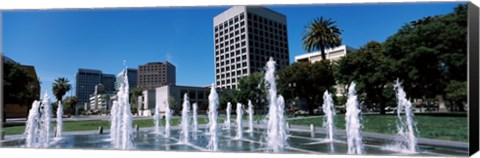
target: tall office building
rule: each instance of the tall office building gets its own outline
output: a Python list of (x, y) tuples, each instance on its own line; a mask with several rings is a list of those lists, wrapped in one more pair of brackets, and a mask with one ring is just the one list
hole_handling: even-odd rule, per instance
[(218, 88), (223, 88), (230, 89), (237, 88), (239, 79), (254, 72), (262, 71), (267, 61), (272, 57), (276, 62), (278, 68), (283, 68), (289, 64), (289, 57), (286, 22), (286, 16), (266, 8), (255, 6), (235, 6), (214, 17), (215, 72), (215, 79)]
[(76, 84), (75, 93), (78, 99), (78, 105), (83, 105), (84, 103), (88, 103), (89, 101), (90, 94), (93, 94), (95, 91), (95, 86), (101, 82), (104, 86), (107, 93), (113, 93), (114, 91), (115, 75), (111, 74), (103, 74), (102, 71), (98, 70), (88, 69), (79, 69), (76, 75)]
[(139, 65), (138, 68), (138, 86), (144, 90), (154, 90), (158, 87), (166, 85), (175, 85), (176, 83), (176, 70), (175, 66), (167, 61), (163, 61), (165, 62), (151, 62), (144, 65)]
[[(131, 89), (135, 87), (137, 87), (138, 74), (138, 70), (137, 69), (129, 68), (127, 70), (127, 74), (128, 78), (129, 88)], [(123, 69), (122, 71), (117, 74), (116, 79), (115, 86), (115, 90), (118, 90), (120, 85), (120, 83), (122, 83), (124, 79), (123, 75), (124, 71)]]
[(115, 91), (115, 86), (116, 76), (112, 74), (102, 74), (101, 82), (103, 85), (105, 89), (106, 93), (114, 93)]

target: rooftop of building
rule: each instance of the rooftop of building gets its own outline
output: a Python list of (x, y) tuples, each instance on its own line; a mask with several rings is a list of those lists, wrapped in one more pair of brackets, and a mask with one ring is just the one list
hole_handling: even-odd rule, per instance
[(219, 14), (214, 17), (214, 26), (215, 26), (223, 22), (222, 19), (224, 20), (225, 19), (230, 18), (231, 15), (235, 15), (245, 11), (254, 13), (258, 15), (259, 14), (264, 15), (268, 17), (277, 17), (275, 18), (271, 18), (274, 20), (278, 20), (278, 22), (286, 23), (286, 16), (280, 13), (265, 7), (259, 6), (233, 6), (223, 12)]
[[(332, 49), (332, 48), (324, 50), (327, 55), (332, 52), (336, 52), (341, 50), (345, 50), (346, 48), (347, 52), (358, 50), (355, 48), (351, 47), (347, 45), (343, 45), (336, 47)], [(317, 51), (316, 51), (295, 56), (295, 60), (309, 57), (314, 56), (321, 55), (321, 51), (319, 50)]]

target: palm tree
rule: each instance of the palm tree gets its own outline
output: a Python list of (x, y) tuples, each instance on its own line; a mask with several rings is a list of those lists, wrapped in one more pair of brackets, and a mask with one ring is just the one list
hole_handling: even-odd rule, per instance
[(63, 96), (67, 93), (66, 92), (70, 90), (71, 89), (71, 85), (69, 84), (69, 80), (63, 77), (61, 77), (57, 79), (56, 78), (55, 83), (52, 84), (52, 90), (57, 100), (57, 101), (61, 101)]
[(309, 52), (321, 50), (322, 60), (326, 60), (325, 49), (337, 47), (337, 46), (341, 45), (341, 37), (340, 39), (341, 30), (335, 25), (333, 25), (337, 22), (330, 19), (325, 19), (322, 17), (313, 20), (310, 24), (306, 26), (306, 29), (302, 38), (303, 42), (303, 46), (305, 50)]

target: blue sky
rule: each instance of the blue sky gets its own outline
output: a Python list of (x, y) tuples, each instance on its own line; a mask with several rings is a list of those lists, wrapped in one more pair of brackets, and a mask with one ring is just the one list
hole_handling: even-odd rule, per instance
[[(46, 91), (51, 95), (51, 86), (54, 80), (59, 77), (66, 77), (71, 81), (74, 89), (75, 82), (74, 75), (80, 68), (100, 69), (105, 73), (116, 74), (123, 69), (123, 60), (127, 60), (127, 67), (133, 67), (150, 62), (168, 60), (176, 66), (178, 85), (205, 86), (214, 82), (213, 17), (230, 7), (180, 7), (171, 8), (110, 9), (54, 10), (25, 10), (3, 11), (3, 53), (21, 64), (34, 65), (41, 82), (42, 95)], [(403, 3), (320, 5), (275, 5), (266, 7), (286, 15), (290, 56), (291, 63), (296, 55), (306, 53), (303, 49), (301, 39), (304, 28), (312, 19), (322, 16), (326, 18), (332, 18), (343, 31), (341, 36), (344, 44), (357, 48), (372, 40), (382, 42), (389, 36), (393, 35), (400, 27), (409, 22), (427, 16), (451, 13), (454, 7), (462, 3), (441, 3), (426, 2), (422, 3)]]

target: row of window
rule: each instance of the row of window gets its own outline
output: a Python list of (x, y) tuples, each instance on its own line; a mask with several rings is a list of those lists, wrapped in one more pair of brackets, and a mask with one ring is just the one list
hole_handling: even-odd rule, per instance
[(217, 81), (218, 79), (227, 77), (227, 78), (231, 76), (233, 77), (236, 76), (246, 75), (248, 73), (247, 68), (244, 68), (242, 69), (233, 70), (232, 68), (232, 71), (228, 70), (229, 71), (223, 71), (226, 69), (219, 70), (221, 71), (220, 73), (216, 73), (216, 77)]
[(215, 48), (217, 49), (221, 47), (228, 46), (236, 44), (239, 44), (240, 41), (245, 41), (246, 37), (246, 36), (244, 33), (239, 36), (233, 37), (229, 39), (227, 38), (225, 38), (225, 41), (222, 37), (218, 39), (219, 38), (215, 39), (215, 43), (216, 47)]
[(240, 21), (244, 20), (245, 18), (244, 12), (241, 13), (227, 20), (221, 24), (220, 24), (216, 26), (215, 27), (215, 32), (219, 31), (217, 30), (222, 30), (223, 28), (227, 28), (229, 26), (233, 25), (234, 23), (238, 23)]
[[(235, 51), (231, 50), (230, 52), (225, 52), (224, 48), (223, 50), (216, 50), (215, 52), (215, 56), (217, 57), (226, 56), (228, 55), (230, 57), (239, 56), (241, 54), (245, 54), (246, 52), (246, 48), (241, 48), (243, 49), (236, 49)], [(215, 60), (218, 61), (218, 58)]]
[[(242, 33), (245, 32), (245, 21), (241, 21), (240, 23), (237, 23), (233, 26), (229, 26), (231, 27), (219, 30), (216, 30), (215, 33), (215, 38), (218, 38), (216, 37), (221, 36), (225, 34), (226, 35), (228, 35), (228, 33), (231, 33), (235, 31), (241, 31)], [(231, 34), (230, 36), (232, 36)]]
[(248, 13), (248, 20), (249, 20), (267, 25), (273, 26), (277, 28), (284, 29), (286, 29), (286, 26), (283, 24), (269, 19), (262, 16), (251, 13)]

